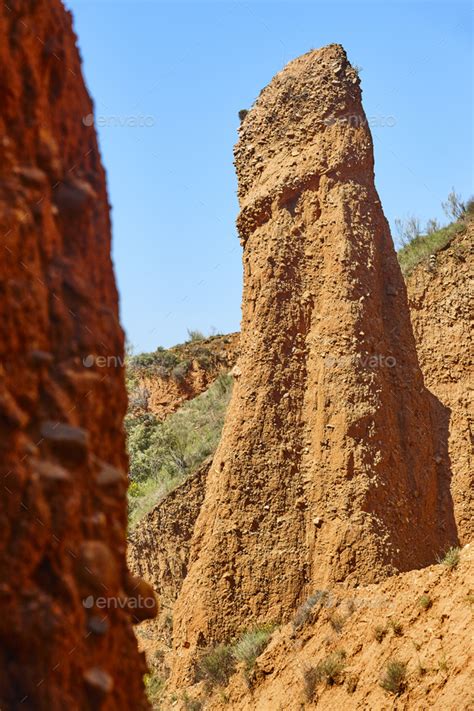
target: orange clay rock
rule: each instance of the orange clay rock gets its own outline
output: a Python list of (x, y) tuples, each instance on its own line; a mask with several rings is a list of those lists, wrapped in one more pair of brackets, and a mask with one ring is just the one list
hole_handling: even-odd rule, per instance
[(196, 648), (226, 637), (258, 621), (282, 621), (313, 589), (342, 581), (347, 585), (374, 582), (393, 573), (427, 565), (456, 538), (449, 484), (446, 442), (435, 441), (433, 424), (442, 408), (424, 387), (410, 323), (405, 286), (374, 182), (373, 145), (362, 105), (358, 77), (341, 46), (331, 45), (293, 60), (263, 91), (243, 121), (235, 154), (241, 210), (238, 223), (243, 249), (244, 280), (241, 355), (234, 371), (236, 382), (221, 441), (208, 478), (205, 499), (195, 528), (188, 570), (174, 613), (175, 679), (183, 681), (190, 657)]
[(137, 595), (154, 600), (150, 587), (128, 575), (125, 558), (127, 462), (122, 424), (127, 402), (122, 369), (123, 335), (118, 320), (118, 302), (110, 255), (110, 225), (105, 180), (93, 126), (88, 119), (93, 109), (81, 75), (80, 60), (69, 14), (58, 0), (20, 0), (0, 6), (0, 63), (2, 67), (2, 100), (0, 114), (0, 210), (2, 226), (0, 273), (0, 502), (0, 708), (5, 709), (147, 709), (143, 688), (144, 659), (138, 654), (131, 621), (155, 613), (156, 601), (141, 609)]
[(440, 438), (445, 438), (449, 428), (449, 450), (452, 472), (451, 492), (460, 540), (464, 543), (474, 540), (474, 463), (471, 444), (473, 428), (472, 415), (473, 411), (472, 382), (473, 363), (472, 338), (472, 276), (474, 272), (473, 255), (474, 222), (472, 218), (466, 222), (465, 231), (454, 238), (452, 242), (430, 259), (417, 266), (407, 278), (407, 286), (412, 322), (417, 345), (417, 351), (427, 386), (446, 405), (445, 416), (440, 422)]

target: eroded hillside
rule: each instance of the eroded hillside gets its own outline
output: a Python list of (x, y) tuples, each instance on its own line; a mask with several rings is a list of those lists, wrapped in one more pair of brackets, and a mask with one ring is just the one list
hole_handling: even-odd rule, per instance
[(127, 369), (129, 400), (129, 413), (133, 418), (149, 413), (161, 421), (175, 411), (185, 402), (204, 392), (219, 375), (228, 372), (235, 363), (238, 355), (239, 341), (239, 333), (204, 338), (197, 334), (194, 339), (169, 349), (159, 348), (154, 353), (145, 353), (130, 357), (127, 364)]
[[(197, 707), (250, 709), (318, 707), (331, 708), (386, 708), (395, 697), (400, 708), (468, 709), (471, 702), (469, 668), (472, 663), (471, 643), (473, 590), (471, 550), (469, 546), (462, 551), (460, 568), (443, 565), (395, 578), (390, 585), (362, 588), (353, 599), (346, 591), (334, 589), (314, 591), (296, 613), (291, 625), (271, 634), (257, 631), (246, 640), (251, 668), (217, 651), (213, 675), (207, 671), (205, 683), (197, 683), (185, 692)], [(473, 519), (469, 414), (471, 356), (469, 320), (472, 271), (472, 217), (468, 214), (449, 230), (449, 240), (427, 239), (427, 245), (418, 244), (406, 277), (411, 315), (419, 357), (426, 384), (449, 409), (449, 445), (452, 473), (451, 487), (459, 535), (465, 544), (473, 538), (469, 527)], [(203, 499), (208, 465), (166, 498), (138, 528), (131, 539), (130, 558), (132, 568), (152, 583), (165, 604), (158, 620), (138, 627), (140, 647), (148, 653), (154, 679), (162, 686), (169, 672), (174, 602), (186, 575), (193, 528)], [(400, 698), (379, 685), (389, 663), (397, 660), (407, 664)], [(167, 701), (156, 701), (156, 708), (167, 708)], [(332, 679), (327, 676), (332, 664), (337, 673)], [(270, 645), (261, 658), (262, 643)], [(393, 631), (401, 625), (402, 635)], [(345, 659), (337, 658), (342, 650)]]

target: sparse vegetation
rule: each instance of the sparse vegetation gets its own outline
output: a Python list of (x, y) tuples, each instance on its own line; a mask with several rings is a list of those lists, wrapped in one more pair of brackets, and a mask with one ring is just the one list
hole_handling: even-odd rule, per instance
[(441, 563), (451, 570), (454, 570), (458, 565), (461, 558), (461, 549), (455, 546), (447, 550), (444, 556), (441, 560)]
[(398, 218), (394, 221), (400, 242), (404, 246), (406, 246), (422, 235), (420, 219), (414, 216), (410, 216), (409, 218), (403, 219)]
[(204, 705), (202, 701), (198, 699), (189, 697), (189, 695), (185, 692), (183, 696), (183, 703), (185, 711), (201, 711)]
[(205, 340), (205, 336), (204, 335), (200, 330), (192, 329), (187, 329), (188, 335), (188, 342), (193, 342)]
[(397, 636), (403, 636), (403, 626), (398, 621), (394, 620), (390, 620), (389, 623), (390, 626), (394, 635)]
[(329, 655), (319, 662), (317, 665), (308, 667), (304, 670), (303, 675), (304, 689), (306, 700), (309, 701), (313, 700), (315, 691), (318, 684), (325, 683), (328, 687), (342, 682), (342, 676), (345, 666), (345, 659), (346, 655), (344, 651), (340, 650)]
[(126, 359), (126, 378), (129, 397), (129, 402), (132, 406), (146, 407), (146, 403), (134, 403), (134, 399), (140, 399), (141, 395), (139, 390), (144, 387), (140, 385), (138, 375), (143, 374), (156, 375), (162, 378), (171, 378), (182, 382), (190, 370), (195, 360), (201, 368), (208, 369), (219, 363), (219, 358), (207, 344), (202, 342), (206, 340), (204, 335), (198, 330), (188, 330), (189, 338), (185, 343), (170, 349), (159, 347), (154, 352), (144, 353), (133, 355), (129, 348)]
[(439, 562), (447, 567), (448, 569), (453, 570), (457, 567), (460, 561), (460, 547), (451, 547), (440, 560)]
[(406, 677), (407, 663), (397, 660), (390, 660), (387, 664), (385, 671), (380, 680), (380, 685), (383, 689), (392, 694), (397, 695), (403, 692), (406, 686)]
[(235, 672), (236, 666), (236, 661), (232, 651), (232, 645), (221, 643), (204, 653), (198, 663), (196, 669), (196, 680), (205, 680), (210, 687), (218, 685), (226, 686), (231, 676)]
[(176, 412), (162, 422), (149, 413), (138, 417), (127, 416), (125, 421), (130, 459), (129, 513), (131, 526), (135, 525), (156, 503), (180, 483), (209, 456), (214, 453), (220, 437), (226, 409), (230, 398), (232, 383), (231, 376), (221, 374), (206, 392), (186, 403)]
[(179, 362), (176, 366), (172, 368), (171, 373), (171, 377), (175, 379), (176, 381), (180, 382), (184, 381), (191, 367), (191, 361), (187, 360), (182, 360), (184, 361)]
[(179, 356), (171, 350), (164, 349), (163, 347), (158, 347), (154, 352), (131, 355), (128, 359), (127, 368), (133, 372), (135, 370), (139, 368), (156, 368), (160, 367), (167, 371), (169, 371), (179, 363)]
[(266, 626), (258, 627), (243, 634), (233, 647), (232, 653), (236, 660), (244, 663), (247, 671), (252, 669), (258, 656), (263, 652), (269, 641), (275, 626)]
[(452, 191), (449, 193), (446, 201), (442, 203), (442, 207), (447, 217), (453, 220), (459, 220), (466, 212), (466, 203), (463, 202), (460, 195), (452, 188)]
[(388, 630), (386, 626), (381, 625), (377, 625), (374, 629), (374, 638), (377, 642), (381, 643), (386, 635)]
[(345, 664), (346, 653), (342, 649), (327, 656), (314, 667), (314, 672), (316, 680), (316, 684), (321, 683), (325, 683), (328, 687), (342, 682), (342, 676), (346, 663)]
[(447, 201), (442, 204), (443, 209), (452, 222), (446, 226), (441, 226), (436, 219), (429, 219), (423, 231), (419, 219), (413, 216), (404, 220), (396, 219), (395, 225), (402, 248), (398, 252), (398, 258), (403, 274), (408, 275), (417, 264), (445, 247), (455, 236), (464, 232), (466, 228), (466, 222), (472, 219), (474, 215), (474, 199), (463, 202), (458, 194), (453, 190), (448, 196)]
[(149, 701), (153, 708), (159, 708), (159, 702), (164, 688), (165, 680), (162, 676), (154, 672), (151, 672), (145, 675), (144, 680), (145, 690)]
[(424, 610), (427, 610), (432, 607), (432, 600), (430, 596), (426, 594), (424, 594), (419, 598), (418, 602), (419, 606)]
[(332, 629), (338, 633), (342, 631), (345, 621), (345, 617), (338, 612), (334, 612), (328, 617)]
[(458, 234), (462, 233), (465, 229), (465, 224), (459, 221), (430, 234), (424, 235), (419, 235), (401, 249), (398, 253), (398, 258), (403, 274), (408, 275), (416, 265), (424, 259), (435, 253), (444, 247)]
[(238, 639), (229, 644), (221, 643), (204, 653), (196, 666), (196, 680), (205, 680), (210, 687), (227, 685), (231, 675), (235, 672), (239, 662), (244, 663), (244, 669), (247, 676), (252, 670), (256, 661), (267, 645), (275, 628), (274, 625), (263, 625), (243, 633)]

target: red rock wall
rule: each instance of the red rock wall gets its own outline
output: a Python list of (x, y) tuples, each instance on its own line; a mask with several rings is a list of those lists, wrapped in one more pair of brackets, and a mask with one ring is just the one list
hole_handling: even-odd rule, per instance
[[(0, 708), (5, 709), (137, 709), (146, 707), (141, 679), (146, 667), (136, 648), (128, 596), (135, 596), (138, 583), (128, 575), (125, 559), (127, 462), (122, 424), (127, 402), (120, 360), (123, 356), (123, 335), (118, 320), (118, 301), (110, 255), (110, 225), (105, 179), (94, 129), (81, 121), (94, 110), (81, 75), (80, 60), (69, 14), (58, 0), (17, 0), (0, 5), (1, 106), (0, 111), (0, 213), (1, 217), (0, 302), (0, 531)], [(97, 366), (98, 355), (107, 357), (108, 367)], [(97, 598), (108, 598), (106, 610), (97, 605)], [(113, 607), (120, 599), (128, 608)]]

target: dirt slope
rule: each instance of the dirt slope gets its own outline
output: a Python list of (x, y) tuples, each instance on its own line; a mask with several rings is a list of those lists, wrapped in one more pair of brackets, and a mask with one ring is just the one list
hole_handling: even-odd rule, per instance
[(177, 651), (173, 678), (180, 684), (188, 677), (193, 651), (259, 620), (284, 620), (313, 588), (344, 580), (348, 586), (373, 581), (397, 571), (428, 565), (456, 537), (449, 493), (446, 442), (434, 439), (432, 425), (442, 406), (424, 389), (409, 318), (405, 287), (373, 180), (373, 144), (362, 107), (358, 78), (340, 45), (332, 45), (291, 62), (262, 93), (243, 122), (235, 153), (241, 211), (238, 222), (243, 247), (244, 281), (241, 353), (236, 370), (236, 381), (221, 442), (208, 477), (206, 494), (192, 542), (189, 569), (175, 608), (174, 638)]
[[(398, 575), (381, 584), (358, 588), (350, 593), (334, 588), (304, 616), (296, 617), (295, 621), (275, 633), (267, 649), (258, 659), (249, 682), (241, 671), (234, 676), (226, 690), (217, 690), (206, 702), (204, 709), (230, 709), (237, 711), (296, 711), (315, 708), (330, 711), (386, 711), (390, 709), (415, 711), (467, 711), (474, 708), (474, 669), (473, 629), (474, 583), (472, 545), (463, 549), (459, 566), (452, 572), (443, 564)], [(391, 693), (380, 686), (389, 662), (394, 660), (406, 663), (406, 675), (400, 694)], [(318, 664), (342, 655), (341, 669), (332, 682), (324, 678), (312, 688), (311, 679)], [(193, 696), (203, 696), (202, 684), (193, 690)]]
[[(69, 14), (58, 0), (19, 1), (0, 5), (0, 53), (2, 96), (0, 115), (0, 211), (2, 222), (0, 273), (0, 463), (1, 475), (0, 600), (0, 708), (5, 709), (138, 709), (148, 707), (143, 694), (144, 659), (137, 652), (129, 603), (135, 599), (137, 583), (128, 574), (125, 558), (127, 462), (122, 424), (127, 402), (122, 369), (114, 366), (123, 355), (123, 335), (118, 322), (117, 295), (110, 256), (110, 225), (105, 180), (94, 128), (81, 120), (94, 110), (81, 77), (80, 60)], [(97, 608), (97, 597), (123, 602), (123, 607)], [(98, 355), (110, 361), (108, 368), (96, 365)], [(147, 585), (139, 590), (151, 596)]]
[(451, 243), (432, 258), (421, 263), (407, 278), (407, 285), (410, 309), (419, 358), (427, 387), (449, 410), (449, 451), (452, 473), (451, 491), (454, 503), (455, 515), (460, 539), (465, 543), (474, 540), (474, 507), (473, 406), (472, 388), (473, 372), (472, 324), (473, 302), (473, 256), (474, 222), (471, 218), (466, 224), (465, 232), (455, 237)]

